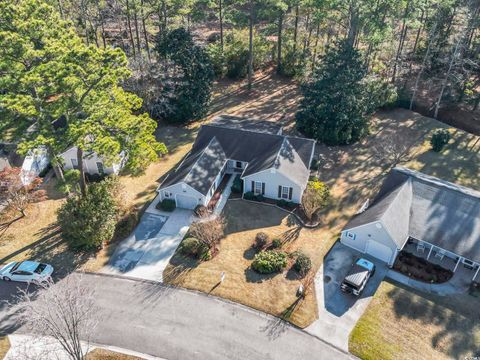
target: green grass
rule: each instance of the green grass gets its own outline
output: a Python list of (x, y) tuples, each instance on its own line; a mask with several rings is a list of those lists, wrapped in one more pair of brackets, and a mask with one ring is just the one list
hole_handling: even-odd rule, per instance
[(465, 295), (441, 297), (412, 291), (399, 285), (383, 282), (377, 291), (367, 309), (350, 334), (349, 349), (351, 353), (363, 359), (408, 359), (417, 358), (421, 353), (421, 358), (428, 359), (465, 358), (477, 355), (480, 342), (480, 324), (478, 320), (480, 313), (478, 299)]

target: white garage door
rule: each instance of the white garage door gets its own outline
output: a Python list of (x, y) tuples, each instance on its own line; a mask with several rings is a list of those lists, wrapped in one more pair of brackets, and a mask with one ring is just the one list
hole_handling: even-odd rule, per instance
[(193, 209), (196, 207), (197, 203), (197, 199), (191, 196), (183, 195), (178, 194), (176, 198), (176, 206), (180, 208)]
[(374, 257), (387, 263), (389, 263), (392, 256), (392, 249), (391, 249), (385, 245), (373, 240), (369, 240), (367, 244), (367, 247), (366, 252)]

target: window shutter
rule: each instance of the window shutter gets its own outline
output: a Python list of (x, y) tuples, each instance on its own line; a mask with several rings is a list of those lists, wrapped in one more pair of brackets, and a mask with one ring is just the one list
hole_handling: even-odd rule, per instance
[(282, 196), (282, 186), (280, 186), (282, 185), (278, 186), (278, 198), (281, 198)]
[(265, 183), (262, 182), (262, 195), (266, 194), (265, 193)]
[(292, 195), (293, 189), (291, 186), (289, 189), (289, 200), (292, 200)]
[(255, 183), (253, 180), (251, 183), (251, 191), (254, 192), (255, 190)]

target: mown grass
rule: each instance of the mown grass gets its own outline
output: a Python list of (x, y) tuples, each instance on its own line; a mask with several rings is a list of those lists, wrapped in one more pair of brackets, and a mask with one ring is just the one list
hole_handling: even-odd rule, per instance
[[(449, 300), (441, 297), (416, 293), (393, 283), (383, 282), (377, 291), (367, 309), (350, 334), (349, 350), (355, 355), (363, 359), (410, 359), (415, 358), (430, 359), (465, 358), (478, 356), (480, 340), (480, 329), (478, 303), (476, 307), (472, 306), (472, 298), (466, 298), (462, 295)], [(446, 303), (455, 303), (454, 307), (446, 306)]]

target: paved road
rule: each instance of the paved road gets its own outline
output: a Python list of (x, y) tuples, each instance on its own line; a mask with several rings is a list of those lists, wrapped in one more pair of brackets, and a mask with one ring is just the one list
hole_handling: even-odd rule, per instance
[[(326, 359), (346, 359), (351, 357), (308, 334), (285, 323), (274, 317), (255, 311), (243, 306), (191, 291), (166, 287), (161, 284), (95, 274), (89, 274), (85, 277), (87, 285), (96, 287), (100, 321), (92, 340), (96, 343), (120, 347), (172, 360), (177, 359)], [(4, 288), (0, 294), (3, 298), (10, 296), (9, 291)], [(8, 327), (8, 318), (0, 318), (3, 327)], [(0, 316), (5, 315), (5, 309)]]

